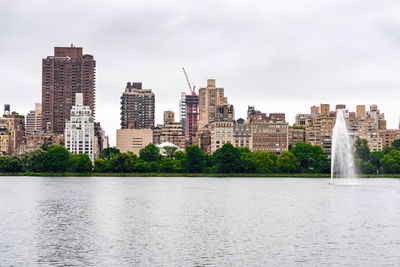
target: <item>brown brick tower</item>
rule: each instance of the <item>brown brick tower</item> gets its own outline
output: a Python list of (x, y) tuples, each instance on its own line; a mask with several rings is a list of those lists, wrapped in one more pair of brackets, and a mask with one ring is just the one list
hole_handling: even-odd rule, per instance
[(81, 47), (74, 47), (72, 44), (71, 47), (54, 47), (54, 56), (49, 56), (42, 60), (42, 125), (43, 130), (50, 128), (53, 132), (61, 134), (64, 133), (65, 123), (70, 117), (70, 111), (75, 102), (75, 93), (83, 93), (83, 99), (84, 105), (90, 106), (93, 116), (95, 112), (95, 61), (92, 55), (87, 54), (83, 54)]

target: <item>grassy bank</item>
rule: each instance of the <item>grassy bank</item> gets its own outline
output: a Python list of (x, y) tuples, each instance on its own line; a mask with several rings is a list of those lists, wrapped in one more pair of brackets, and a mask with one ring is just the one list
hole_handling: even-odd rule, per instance
[[(283, 178), (287, 177), (304, 178), (326, 178), (330, 177), (330, 174), (318, 174), (302, 173), (286, 174), (278, 173), (260, 174), (238, 173), (223, 174), (203, 173), (198, 174), (190, 173), (126, 173), (71, 173), (67, 172), (63, 173), (44, 173), (26, 172), (21, 173), (0, 173), (0, 176), (43, 176), (50, 177), (48, 176), (59, 177), (260, 177)], [(358, 177), (367, 178), (400, 178), (400, 174), (383, 174), (379, 175), (361, 175)]]

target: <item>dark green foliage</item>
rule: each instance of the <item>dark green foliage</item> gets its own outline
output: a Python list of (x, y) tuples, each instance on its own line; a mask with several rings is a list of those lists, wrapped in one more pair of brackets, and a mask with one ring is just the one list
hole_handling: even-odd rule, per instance
[(88, 155), (86, 154), (71, 154), (71, 170), (74, 172), (91, 172), (93, 167), (92, 163)]
[(393, 174), (396, 173), (400, 173), (400, 151), (394, 150), (393, 150), (388, 153), (389, 154), (384, 155), (383, 159), (380, 162), (381, 165), (384, 172)]
[(159, 148), (158, 148), (153, 144), (148, 144), (146, 147), (140, 150), (140, 159), (144, 160), (148, 162), (159, 161), (161, 158), (162, 157), (159, 152)]
[(324, 153), (323, 149), (319, 146), (306, 143), (297, 143), (290, 151), (297, 159), (302, 172), (307, 172), (307, 173), (311, 172), (320, 173), (329, 172), (329, 162), (327, 157)]
[(215, 152), (216, 156), (215, 155), (215, 160), (217, 168), (217, 172), (220, 173), (230, 173), (241, 172), (242, 163), (241, 160), (241, 154), (238, 148), (236, 148), (230, 143), (226, 143), (219, 149)]
[(122, 153), (120, 154), (114, 155), (111, 160), (111, 165), (113, 172), (126, 173), (133, 171), (133, 162), (131, 157), (126, 153)]
[(374, 166), (375, 170), (375, 174), (376, 172), (378, 175), (380, 168), (381, 170), (381, 166), (380, 162), (383, 158), (385, 154), (381, 151), (376, 151), (378, 152), (371, 152), (369, 156), (370, 160), (370, 163)]
[(95, 161), (94, 171), (100, 173), (107, 173), (112, 172), (112, 164), (111, 160), (105, 160), (101, 158), (100, 158), (96, 160)]
[(1, 171), (6, 172), (20, 172), (25, 171), (24, 168), (24, 164), (20, 157), (16, 156), (18, 155), (13, 155), (11, 156), (1, 156), (0, 159), (0, 167)]
[(143, 173), (151, 171), (150, 170), (150, 164), (146, 161), (139, 159), (138, 159), (135, 164), (134, 169), (135, 172)]
[(167, 146), (163, 147), (163, 148), (166, 154), (166, 158), (167, 157), (171, 159), (173, 159), (178, 149), (178, 147), (172, 146)]
[(206, 166), (206, 155), (198, 146), (194, 145), (185, 148), (186, 155), (184, 159), (183, 160), (183, 167), (186, 172), (193, 173), (202, 173)]
[(297, 172), (299, 168), (298, 163), (296, 158), (292, 153), (288, 151), (285, 151), (281, 153), (281, 154), (278, 158), (276, 163), (278, 168), (283, 172), (286, 173), (290, 173)]
[(69, 160), (70, 154), (65, 147), (58, 145), (52, 145), (48, 148), (47, 153), (47, 158), (46, 165), (47, 171), (52, 172), (64, 172), (68, 169), (70, 161)]
[(112, 147), (108, 147), (110, 148), (106, 148), (102, 151), (101, 158), (110, 160), (114, 155), (116, 155), (120, 154), (120, 150)]
[(259, 150), (252, 153), (252, 157), (255, 163), (257, 171), (260, 172), (266, 173), (270, 173), (274, 171), (275, 162), (271, 159), (271, 153)]
[(396, 150), (400, 151), (400, 139), (394, 139), (396, 140), (392, 141), (391, 146)]
[(358, 156), (363, 162), (367, 162), (369, 160), (369, 156), (370, 150), (368, 146), (368, 141), (364, 139), (357, 138), (356, 142), (355, 143), (355, 151)]
[(163, 157), (161, 161), (160, 160), (159, 168), (161, 172), (171, 173), (172, 172), (177, 172), (175, 171), (179, 169), (179, 161), (171, 159), (172, 158), (167, 157)]
[(33, 172), (46, 172), (47, 168), (46, 170), (47, 153), (45, 150), (41, 149), (36, 149), (28, 154), (27, 161), (27, 170)]

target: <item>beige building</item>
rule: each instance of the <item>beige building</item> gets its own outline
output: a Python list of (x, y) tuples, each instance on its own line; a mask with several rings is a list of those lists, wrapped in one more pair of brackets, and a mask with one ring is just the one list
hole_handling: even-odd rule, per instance
[(228, 121), (215, 121), (211, 123), (209, 128), (210, 130), (211, 141), (210, 148), (211, 149), (210, 153), (214, 153), (217, 149), (222, 147), (225, 143), (232, 143), (234, 146), (233, 133), (233, 127), (234, 123), (233, 119)]
[(303, 144), (306, 140), (305, 127), (303, 126), (290, 126), (288, 130), (288, 137), (289, 149), (290, 149), (296, 145), (296, 144), (302, 142)]
[(256, 151), (260, 150), (277, 154), (281, 153), (288, 150), (288, 123), (281, 121), (251, 121), (252, 139), (253, 147), (252, 151)]
[(233, 128), (233, 137), (234, 143), (233, 143), (235, 147), (242, 147), (240, 148), (247, 147), (251, 152), (253, 149), (253, 140), (252, 136), (251, 125), (250, 123), (245, 123), (244, 119), (239, 119), (234, 123)]
[(35, 110), (32, 110), (27, 114), (26, 119), (26, 132), (29, 133), (29, 132), (42, 131), (42, 107), (41, 103), (35, 103)]
[(392, 129), (389, 129), (385, 130), (379, 130), (378, 132), (378, 136), (381, 138), (382, 142), (382, 149), (386, 147), (390, 147), (393, 141), (397, 139), (400, 139), (400, 130)]
[(153, 131), (153, 143), (157, 145), (161, 144), (166, 142), (171, 143), (183, 149), (185, 148), (185, 135), (183, 127), (181, 123), (173, 122), (171, 122), (164, 125), (157, 125)]
[(173, 111), (164, 111), (164, 124), (173, 123), (175, 122), (175, 115)]
[(312, 118), (310, 124), (306, 125), (305, 132), (305, 141), (310, 144), (314, 145), (318, 145), (322, 147), (326, 155), (330, 155), (331, 153), (332, 137), (332, 133), (336, 118), (335, 114), (330, 112), (330, 104), (321, 104), (321, 115), (316, 116)]
[(12, 144), (11, 135), (10, 135), (6, 124), (1, 124), (0, 127), (0, 154), (6, 155), (11, 154), (12, 150)]
[(217, 112), (217, 108), (222, 105), (227, 103), (227, 99), (224, 95), (224, 88), (216, 88), (216, 79), (207, 79), (207, 87), (203, 88), (200, 88), (199, 93), (199, 130), (215, 120)]
[(117, 137), (116, 141), (117, 145), (117, 149), (118, 149), (123, 153), (130, 151), (138, 155), (141, 149), (142, 149), (147, 145), (153, 142), (153, 131), (149, 129), (117, 129)]
[(346, 118), (347, 127), (349, 134), (352, 138), (353, 142), (358, 138), (367, 140), (370, 151), (382, 151), (382, 139), (379, 137), (377, 125), (373, 118), (368, 118), (360, 116), (356, 118)]
[(26, 134), (26, 146), (21, 150), (17, 153), (22, 153), (29, 152), (42, 147), (42, 145), (46, 144), (49, 145), (60, 145), (64, 146), (65, 142), (64, 135), (50, 132), (37, 131), (39, 132), (31, 132)]

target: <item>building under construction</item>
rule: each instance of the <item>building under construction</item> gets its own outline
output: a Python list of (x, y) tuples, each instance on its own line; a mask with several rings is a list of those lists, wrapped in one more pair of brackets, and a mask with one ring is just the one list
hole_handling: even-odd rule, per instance
[(198, 118), (199, 114), (198, 109), (199, 101), (199, 97), (195, 93), (191, 95), (186, 95), (185, 99), (186, 105), (186, 126), (185, 131), (186, 141), (186, 145), (190, 145), (194, 144), (194, 139), (198, 130)]

